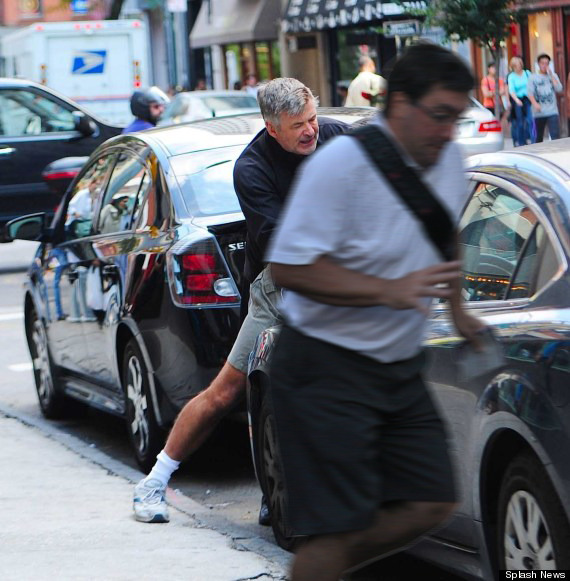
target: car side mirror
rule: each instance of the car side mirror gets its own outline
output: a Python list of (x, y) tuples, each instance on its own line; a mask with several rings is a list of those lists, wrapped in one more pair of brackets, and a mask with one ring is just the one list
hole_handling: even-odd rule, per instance
[(97, 127), (94, 121), (83, 112), (81, 111), (73, 111), (73, 115), (75, 123), (76, 130), (80, 132), (84, 137), (89, 137), (97, 132)]
[(5, 231), (7, 241), (19, 240), (40, 241), (46, 233), (46, 213), (37, 213), (20, 217), (10, 221), (6, 224)]

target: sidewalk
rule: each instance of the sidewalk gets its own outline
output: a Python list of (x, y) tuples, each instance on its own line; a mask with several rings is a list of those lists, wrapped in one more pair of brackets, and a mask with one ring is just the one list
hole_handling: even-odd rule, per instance
[[(2, 471), (0, 482), (0, 512), (2, 519), (0, 530), (0, 578), (4, 581), (126, 580), (243, 581), (253, 579), (267, 581), (287, 578), (283, 566), (248, 550), (231, 537), (203, 527), (190, 511), (171, 508), (170, 524), (143, 524), (135, 521), (131, 509), (133, 487), (132, 483), (84, 457), (37, 429), (0, 414), (0, 464)], [(200, 505), (184, 497), (187, 507), (201, 509)]]

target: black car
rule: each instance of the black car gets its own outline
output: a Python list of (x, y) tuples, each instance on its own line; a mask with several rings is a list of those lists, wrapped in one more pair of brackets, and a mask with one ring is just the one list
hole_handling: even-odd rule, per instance
[[(116, 137), (96, 149), (71, 186), (49, 228), (44, 213), (15, 219), (7, 229), (12, 238), (42, 239), (29, 273), (25, 298), (25, 324), (41, 409), (47, 417), (54, 418), (67, 411), (70, 397), (126, 418), (139, 466), (147, 471), (163, 444), (164, 428), (169, 426), (185, 403), (209, 384), (224, 362), (240, 326), (239, 310), (245, 247), (245, 224), (233, 185), (234, 162), (263, 124), (259, 113), (171, 127)], [(319, 110), (349, 122), (371, 115), (370, 110)]]
[[(570, 569), (570, 272), (570, 139), (470, 157), (467, 171), (471, 192), (459, 226), (463, 258), (463, 296), (468, 310), (482, 319), (498, 338), (494, 351), (505, 358), (494, 367), (465, 370), (470, 360), (477, 365), (453, 327), (448, 304), (444, 300), (434, 305), (425, 346), (430, 360), (427, 378), (448, 428), (463, 502), (449, 524), (412, 549), (414, 553), (467, 577), (487, 580), (498, 579), (498, 570)], [(277, 326), (260, 335), (249, 366), (248, 407), (256, 472), (270, 505), (275, 536), (282, 547), (291, 548), (295, 540), (282, 522), (285, 494), (272, 413), (267, 403), (268, 370), (275, 341), (280, 330)]]
[(109, 138), (120, 133), (122, 128), (108, 125), (90, 115), (75, 103), (44, 86), (25, 80), (0, 78), (0, 241), (4, 241), (3, 228), (7, 221), (30, 212), (45, 212), (52, 217), (61, 198), (58, 190), (49, 187), (49, 179), (65, 179), (63, 171), (42, 177), (43, 170), (52, 162), (60, 158), (72, 156), (88, 156), (99, 145)]

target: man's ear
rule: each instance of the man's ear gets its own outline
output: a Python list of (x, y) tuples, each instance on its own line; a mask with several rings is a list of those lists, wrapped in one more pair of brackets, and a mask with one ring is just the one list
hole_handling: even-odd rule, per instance
[(274, 138), (277, 138), (277, 132), (273, 123), (269, 121), (265, 121), (265, 126), (270, 136)]

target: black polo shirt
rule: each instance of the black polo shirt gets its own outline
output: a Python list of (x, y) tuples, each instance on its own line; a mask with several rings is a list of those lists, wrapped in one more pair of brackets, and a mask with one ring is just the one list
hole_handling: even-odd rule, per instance
[[(286, 152), (264, 128), (248, 145), (236, 162), (234, 170), (234, 185), (247, 225), (245, 280), (246, 284), (251, 284), (264, 267), (264, 256), (271, 235), (275, 227), (284, 202), (288, 194), (298, 168), (308, 156)], [(346, 132), (350, 128), (347, 124), (327, 118), (319, 118), (319, 136), (317, 142), (317, 148), (332, 137)]]

